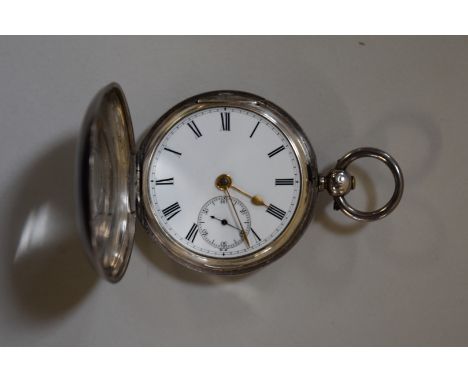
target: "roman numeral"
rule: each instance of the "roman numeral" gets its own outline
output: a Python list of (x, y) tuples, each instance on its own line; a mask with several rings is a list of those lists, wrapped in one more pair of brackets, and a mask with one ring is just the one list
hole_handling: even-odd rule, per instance
[(254, 134), (260, 123), (261, 122), (257, 122), (257, 123), (254, 128), (252, 132), (249, 137), (250, 137), (251, 139)]
[(181, 153), (174, 150), (170, 149), (166, 147), (166, 148), (163, 149), (165, 150), (172, 153), (177, 155), (179, 156), (183, 155)]
[(228, 112), (221, 113), (222, 129), (224, 131), (230, 131), (230, 113)]
[(294, 179), (292, 178), (278, 178), (276, 179), (275, 180), (275, 185), (293, 185), (294, 183)]
[(285, 149), (284, 145), (281, 145), (281, 146), (277, 148), (269, 153), (268, 152), (268, 157), (272, 158), (272, 157)]
[(261, 241), (261, 239), (258, 235), (253, 229), (251, 226), (251, 231), (254, 235), (257, 240), (260, 241)]
[(270, 204), (266, 211), (268, 213), (281, 220), (283, 219), (286, 213), (286, 212), (277, 207), (272, 204)]
[(202, 135), (200, 131), (194, 121), (192, 121), (187, 124), (195, 135), (197, 137), (195, 138), (200, 138)]
[(199, 228), (198, 230), (198, 225), (194, 223), (186, 236), (186, 240), (190, 241), (193, 243), (197, 235)]
[(165, 217), (169, 220), (171, 219), (181, 211), (181, 208), (178, 202), (175, 203), (169, 206), (162, 210), (163, 213)]
[(172, 177), (173, 178), (168, 178), (164, 179), (156, 180), (156, 185), (174, 185), (174, 178)]

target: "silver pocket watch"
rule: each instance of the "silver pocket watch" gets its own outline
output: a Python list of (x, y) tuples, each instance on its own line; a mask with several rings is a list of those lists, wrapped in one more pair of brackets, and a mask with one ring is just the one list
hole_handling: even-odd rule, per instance
[[(397, 162), (386, 152), (373, 148), (358, 148), (343, 156), (329, 173), (323, 176), (318, 174), (315, 154), (309, 141), (296, 121), (280, 107), (256, 95), (237, 91), (214, 91), (192, 97), (176, 105), (162, 116), (147, 133), (137, 150), (129, 111), (122, 88), (114, 82), (101, 90), (91, 102), (83, 122), (78, 164), (78, 191), (80, 225), (88, 256), (98, 273), (111, 282), (118, 282), (125, 273), (132, 250), (137, 218), (151, 237), (163, 247), (168, 255), (181, 264), (194, 270), (218, 274), (240, 274), (262, 267), (281, 256), (297, 242), (310, 222), (319, 191), (326, 190), (334, 199), (336, 208), (355, 220), (371, 221), (386, 217), (399, 204), (403, 190), (403, 175)], [(388, 203), (380, 209), (369, 212), (359, 211), (348, 204), (344, 196), (354, 188), (354, 178), (346, 170), (350, 162), (363, 157), (372, 157), (385, 163), (394, 175), (395, 189)]]

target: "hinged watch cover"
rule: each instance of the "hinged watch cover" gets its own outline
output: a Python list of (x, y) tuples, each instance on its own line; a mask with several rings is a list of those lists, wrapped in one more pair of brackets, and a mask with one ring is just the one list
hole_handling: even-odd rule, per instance
[(91, 262), (100, 275), (112, 282), (120, 281), (126, 270), (134, 243), (136, 212), (136, 196), (135, 141), (131, 119), (124, 93), (118, 84), (112, 83), (101, 90), (89, 105), (82, 126), (78, 156), (78, 206), (79, 222), (84, 243)]

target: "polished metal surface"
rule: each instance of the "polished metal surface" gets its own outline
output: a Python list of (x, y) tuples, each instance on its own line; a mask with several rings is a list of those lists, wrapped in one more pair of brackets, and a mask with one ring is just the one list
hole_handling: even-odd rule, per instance
[(135, 147), (133, 129), (125, 97), (119, 85), (113, 83), (101, 90), (95, 97), (88, 108), (82, 127), (78, 161), (78, 205), (79, 221), (88, 256), (97, 272), (111, 282), (116, 282), (121, 279), (126, 270), (133, 246), (136, 216), (135, 209)]
[[(326, 189), (335, 200), (335, 209), (340, 209), (352, 219), (370, 221), (385, 217), (397, 206), (403, 191), (403, 177), (396, 161), (389, 154), (374, 148), (362, 148), (351, 151), (340, 159), (335, 167), (324, 177), (318, 177), (315, 155), (311, 145), (299, 126), (286, 112), (270, 102), (252, 94), (235, 91), (223, 91), (211, 92), (190, 98), (177, 105), (160, 118), (145, 137), (136, 155), (132, 124), (123, 91), (118, 84), (110, 84), (97, 95), (89, 107), (83, 123), (79, 162), (79, 202), (80, 222), (89, 257), (97, 271), (110, 282), (118, 282), (126, 271), (133, 246), (136, 215), (155, 241), (159, 242), (169, 255), (181, 264), (198, 271), (220, 274), (236, 274), (248, 272), (265, 265), (282, 255), (297, 242), (310, 221), (318, 191)], [(298, 204), (294, 215), (284, 231), (273, 242), (253, 253), (242, 257), (223, 259), (207, 257), (191, 251), (172, 238), (158, 222), (152, 210), (148, 187), (149, 169), (154, 152), (167, 133), (181, 120), (192, 113), (211, 107), (236, 107), (245, 109), (261, 115), (281, 130), (290, 143), (297, 157), (301, 176), (301, 186)], [(346, 169), (351, 162), (361, 157), (372, 157), (383, 161), (393, 173), (396, 185), (394, 194), (385, 206), (375, 211), (365, 212), (357, 210), (349, 205), (343, 197), (355, 187), (355, 179)], [(256, 195), (252, 196), (237, 188), (228, 174), (221, 174), (216, 180), (217, 187), (224, 190), (232, 187), (252, 198), (254, 204), (264, 204), (262, 197)]]
[(355, 178), (349, 174), (346, 170), (336, 169), (332, 169), (328, 174), (324, 180), (326, 188), (330, 195), (334, 197), (347, 195), (346, 194), (350, 191), (355, 188)]
[[(142, 143), (138, 151), (137, 160), (138, 171), (141, 173), (139, 187), (137, 208), (140, 221), (153, 238), (161, 244), (169, 256), (187, 267), (200, 271), (219, 274), (235, 274), (248, 272), (265, 265), (281, 256), (296, 243), (311, 220), (313, 207), (315, 203), (317, 192), (318, 176), (315, 155), (307, 138), (297, 123), (283, 110), (272, 103), (252, 94), (235, 91), (214, 91), (193, 97), (182, 102), (170, 110), (156, 122)], [(189, 250), (173, 239), (158, 223), (151, 209), (148, 181), (150, 164), (155, 150), (164, 137), (180, 120), (193, 113), (204, 109), (221, 106), (242, 108), (261, 115), (282, 131), (290, 143), (298, 159), (301, 177), (301, 189), (297, 209), (289, 224), (276, 240), (252, 254), (238, 258), (221, 259), (202, 256)]]
[[(400, 167), (394, 158), (384, 151), (376, 148), (366, 147), (362, 147), (351, 151), (339, 159), (334, 169), (329, 172), (326, 177), (320, 177), (320, 189), (327, 189), (328, 193), (334, 197), (335, 205), (335, 209), (340, 210), (346, 215), (354, 220), (363, 221), (372, 221), (381, 219), (387, 216), (396, 208), (400, 201), (404, 190), (404, 181), (402, 172)], [(354, 178), (346, 170), (349, 165), (358, 158), (370, 157), (381, 161), (391, 170), (395, 183), (395, 188), (392, 196), (388, 202), (382, 207), (373, 211), (360, 211), (349, 205), (344, 196), (354, 188)]]

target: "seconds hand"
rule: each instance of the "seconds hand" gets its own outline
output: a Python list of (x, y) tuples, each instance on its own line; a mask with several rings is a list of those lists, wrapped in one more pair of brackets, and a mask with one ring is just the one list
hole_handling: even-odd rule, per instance
[(229, 200), (231, 204), (237, 219), (239, 224), (241, 228), (242, 235), (246, 242), (248, 247), (250, 247), (250, 244), (245, 231), (242, 224), (240, 219), (238, 215), (233, 202), (229, 193), (228, 189), (226, 188), (224, 191), (228, 197)]

